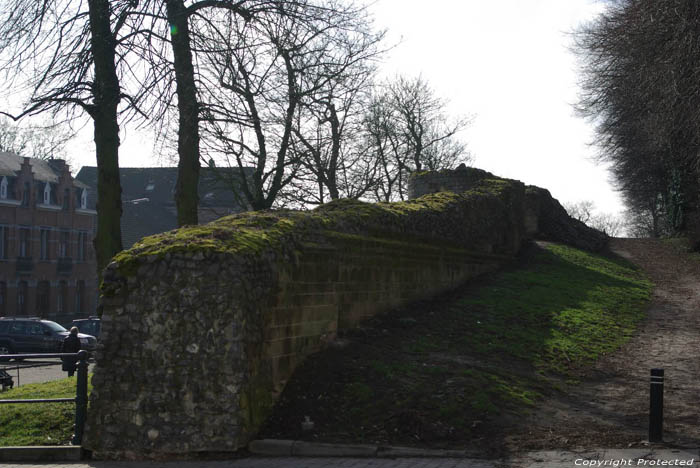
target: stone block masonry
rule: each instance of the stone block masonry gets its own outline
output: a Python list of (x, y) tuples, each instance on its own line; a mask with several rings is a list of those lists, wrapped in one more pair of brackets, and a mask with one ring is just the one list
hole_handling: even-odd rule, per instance
[[(445, 292), (480, 274), (497, 269), (514, 257), (526, 237), (527, 189), (522, 183), (490, 176), (477, 179), (464, 193), (439, 192), (406, 202), (371, 204), (346, 200), (335, 201), (309, 212), (271, 211), (234, 215), (203, 226), (184, 228), (144, 239), (129, 250), (119, 254), (105, 271), (101, 299), (103, 324), (102, 345), (98, 352), (84, 445), (98, 457), (144, 458), (212, 451), (232, 451), (246, 445), (255, 435), (298, 363), (336, 337), (337, 332), (373, 315), (413, 301)], [(538, 209), (531, 209), (528, 216), (539, 216)]]

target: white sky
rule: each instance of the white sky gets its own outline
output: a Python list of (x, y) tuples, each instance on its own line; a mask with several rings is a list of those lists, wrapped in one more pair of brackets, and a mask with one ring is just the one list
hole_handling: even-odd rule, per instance
[(602, 10), (602, 4), (593, 0), (407, 0), (378, 0), (373, 6), (377, 27), (389, 29), (389, 43), (400, 42), (384, 65), (384, 73), (391, 76), (397, 73), (423, 76), (440, 96), (451, 100), (450, 112), (454, 114), (476, 114), (475, 122), (463, 135), (474, 157), (473, 164), (496, 174), (546, 188), (561, 202), (593, 200), (599, 211), (616, 212), (624, 208), (609, 183), (606, 170), (592, 161), (596, 151), (587, 145), (592, 139), (591, 129), (583, 120), (573, 115), (572, 104), (577, 101), (577, 61), (568, 49), (571, 39), (568, 33), (581, 22), (592, 18)]
[[(568, 32), (602, 10), (602, 5), (594, 0), (423, 0), (378, 0), (371, 6), (378, 28), (389, 28), (388, 44), (400, 43), (390, 53), (382, 67), (385, 76), (422, 74), (439, 96), (450, 100), (449, 112), (454, 115), (475, 114), (475, 122), (462, 136), (474, 156), (473, 164), (496, 174), (546, 188), (561, 202), (593, 200), (598, 211), (617, 212), (624, 208), (608, 181), (606, 169), (592, 162), (596, 150), (588, 145), (592, 138), (591, 129), (584, 121), (574, 116), (572, 107), (577, 95), (576, 61), (568, 49), (571, 39)], [(126, 129), (121, 132), (120, 167), (155, 166), (168, 163), (154, 156), (149, 135)], [(91, 123), (78, 141), (72, 143), (68, 151), (74, 168), (95, 163)]]

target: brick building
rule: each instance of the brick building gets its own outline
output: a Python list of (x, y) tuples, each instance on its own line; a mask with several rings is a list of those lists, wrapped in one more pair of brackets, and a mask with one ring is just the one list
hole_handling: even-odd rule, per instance
[(65, 161), (58, 159), (45, 161), (32, 158), (24, 158), (12, 153), (0, 152), (0, 316), (15, 315), (36, 315), (64, 323), (75, 317), (88, 315), (96, 309), (96, 260), (92, 246), (96, 225), (96, 210), (88, 208), (89, 186), (73, 179)]

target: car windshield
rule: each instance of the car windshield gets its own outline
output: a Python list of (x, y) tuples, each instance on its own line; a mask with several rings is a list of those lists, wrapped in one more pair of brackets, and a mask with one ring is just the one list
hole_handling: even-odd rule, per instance
[(73, 321), (73, 325), (79, 328), (80, 332), (93, 335), (96, 335), (96, 332), (98, 332), (99, 322), (86, 320), (82, 321)]
[(58, 332), (63, 332), (67, 331), (64, 327), (59, 324), (52, 321), (43, 321), (42, 323), (53, 331)]

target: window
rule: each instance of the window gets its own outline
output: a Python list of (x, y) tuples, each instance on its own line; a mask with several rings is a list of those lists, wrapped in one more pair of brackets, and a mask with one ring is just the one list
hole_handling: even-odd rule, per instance
[(37, 286), (37, 292), (36, 309), (37, 315), (42, 316), (46, 315), (48, 313), (50, 301), (49, 299), (50, 291), (50, 286), (49, 282), (44, 280), (39, 282)]
[(60, 231), (59, 250), (59, 258), (65, 258), (70, 255), (69, 248), (70, 235), (69, 231)]
[(48, 206), (51, 202), (51, 189), (50, 184), (48, 181), (45, 185), (43, 193), (43, 203)]
[(6, 282), (2, 281), (1, 283), (0, 281), (0, 316), (4, 316), (6, 313), (7, 291), (7, 287)]
[(0, 181), (0, 199), (7, 199), (8, 187), (8, 181), (6, 176), (3, 176), (1, 180)]
[(26, 257), (30, 256), (30, 228), (22, 227), (19, 230), (19, 257)]
[(9, 236), (8, 235), (9, 227), (0, 225), (0, 260), (8, 259), (8, 240)]
[(78, 232), (78, 261), (82, 262), (86, 260), (87, 244), (87, 232)]
[(153, 180), (149, 180), (149, 181), (145, 189), (145, 190), (149, 192), (154, 191), (155, 188), (155, 184)]
[(40, 260), (49, 260), (50, 230), (46, 228), (42, 228), (40, 231)]
[(27, 294), (28, 286), (26, 281), (19, 281), (17, 289), (17, 313), (21, 315), (26, 315), (27, 311)]
[(64, 279), (59, 282), (57, 302), (57, 312), (60, 314), (64, 314), (66, 311), (67, 298), (68, 290), (67, 283)]
[(85, 306), (85, 282), (82, 280), (78, 280), (76, 287), (76, 312), (82, 313)]
[(80, 202), (80, 208), (82, 209), (86, 209), (87, 207), (87, 189), (83, 189), (81, 193)]
[(9, 328), (9, 332), (10, 334), (19, 335), (24, 335), (28, 334), (27, 326), (27, 322), (25, 321), (20, 320), (16, 321), (13, 321), (10, 327)]
[(70, 189), (65, 187), (62, 203), (63, 210), (68, 211), (70, 208)]

